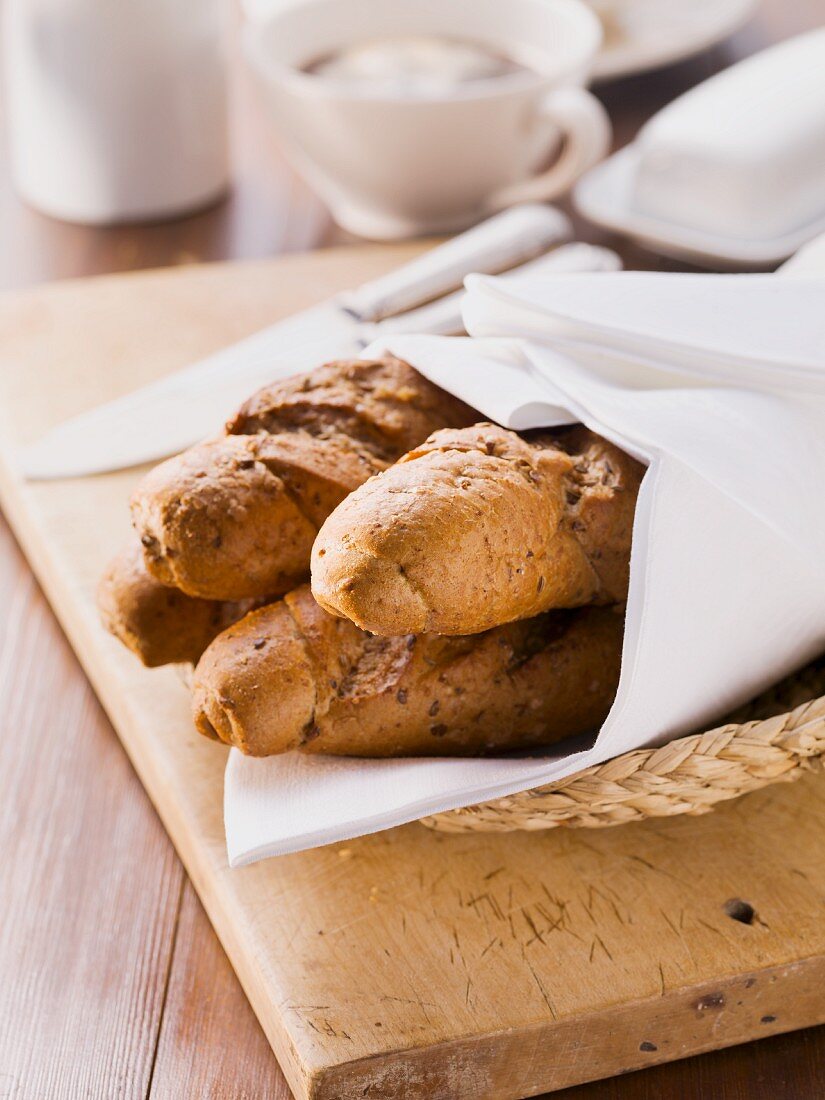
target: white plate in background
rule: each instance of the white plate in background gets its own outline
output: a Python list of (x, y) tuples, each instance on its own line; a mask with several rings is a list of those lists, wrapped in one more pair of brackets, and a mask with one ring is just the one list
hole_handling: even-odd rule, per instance
[[(642, 72), (677, 62), (700, 52), (723, 40), (744, 24), (757, 8), (759, 0), (586, 0), (602, 20), (605, 38), (595, 66), (595, 79), (601, 81)], [(253, 7), (255, 0), (248, 0)]]

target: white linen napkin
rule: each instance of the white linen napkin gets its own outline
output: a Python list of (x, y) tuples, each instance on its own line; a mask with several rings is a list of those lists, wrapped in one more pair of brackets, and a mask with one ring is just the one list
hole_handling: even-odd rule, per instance
[(825, 649), (825, 277), (647, 275), (624, 273), (501, 281), (477, 276), (469, 280), (464, 319), (473, 338), (406, 337), (392, 340), (388, 347), (429, 377), (504, 425), (521, 429), (581, 421), (650, 465), (641, 487), (636, 515), (621, 678), (614, 706), (594, 742), (531, 758), (361, 760), (290, 755), (253, 761), (232, 750), (226, 773), (225, 816), (229, 857), (233, 866), (386, 828), (419, 817), (541, 785), (624, 752), (699, 729)]

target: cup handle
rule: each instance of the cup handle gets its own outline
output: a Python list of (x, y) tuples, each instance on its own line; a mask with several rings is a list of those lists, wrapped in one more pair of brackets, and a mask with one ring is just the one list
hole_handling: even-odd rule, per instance
[(558, 126), (563, 136), (563, 144), (560, 155), (551, 167), (536, 177), (510, 185), (495, 193), (491, 201), (491, 208), (496, 211), (516, 203), (548, 201), (566, 192), (584, 172), (604, 157), (609, 150), (612, 134), (612, 129), (608, 114), (597, 98), (585, 89), (575, 86), (568, 86), (552, 90), (539, 105), (539, 117)]

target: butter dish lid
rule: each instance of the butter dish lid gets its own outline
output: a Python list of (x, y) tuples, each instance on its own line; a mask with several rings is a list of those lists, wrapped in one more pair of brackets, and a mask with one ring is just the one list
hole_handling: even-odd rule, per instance
[(629, 234), (658, 251), (746, 267), (768, 266), (784, 259), (825, 228), (825, 31), (825, 27), (761, 52), (688, 91), (648, 121), (633, 143), (586, 174), (575, 189), (575, 202), (580, 212), (598, 224)]

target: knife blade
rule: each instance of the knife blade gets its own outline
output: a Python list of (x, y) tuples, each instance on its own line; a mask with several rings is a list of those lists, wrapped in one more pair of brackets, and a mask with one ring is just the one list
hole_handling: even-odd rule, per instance
[(47, 480), (94, 475), (161, 460), (218, 431), (229, 413), (265, 384), (314, 368), (325, 361), (357, 355), (362, 346), (357, 337), (359, 326), (326, 303), (295, 316), (276, 331), (266, 330), (168, 377), (63, 422), (33, 444), (18, 451), (18, 469), (30, 480)]
[(163, 379), (67, 420), (18, 453), (18, 468), (29, 479), (69, 478), (107, 472), (162, 459), (219, 430), (227, 414), (257, 389), (272, 382), (312, 368), (327, 360), (357, 355), (386, 318), (411, 310), (461, 286), (464, 277), (475, 270), (493, 274), (526, 261), (569, 238), (573, 230), (568, 219), (553, 207), (529, 204), (511, 209), (437, 247), (391, 273), (269, 327)]

